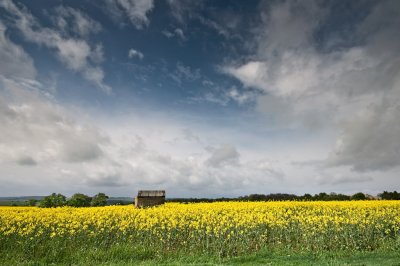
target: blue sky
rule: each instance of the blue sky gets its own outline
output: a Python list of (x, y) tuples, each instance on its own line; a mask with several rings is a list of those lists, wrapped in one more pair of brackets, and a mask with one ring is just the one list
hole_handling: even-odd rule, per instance
[(0, 0), (0, 119), (2, 127), (0, 134), (0, 193), (5, 196), (43, 194), (59, 192), (69, 195), (76, 192), (132, 196), (140, 189), (166, 189), (170, 197), (203, 197), (236, 196), (254, 193), (297, 193), (339, 192), (349, 194), (360, 191), (371, 194), (399, 188), (398, 172), (400, 163), (400, 78), (400, 6), (398, 1), (166, 1), (137, 0), (69, 1), (22, 1)]

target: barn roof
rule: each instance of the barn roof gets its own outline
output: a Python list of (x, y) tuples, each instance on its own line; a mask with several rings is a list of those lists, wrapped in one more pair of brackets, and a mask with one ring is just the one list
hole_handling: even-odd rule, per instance
[(138, 193), (138, 197), (165, 197), (165, 190), (139, 190)]

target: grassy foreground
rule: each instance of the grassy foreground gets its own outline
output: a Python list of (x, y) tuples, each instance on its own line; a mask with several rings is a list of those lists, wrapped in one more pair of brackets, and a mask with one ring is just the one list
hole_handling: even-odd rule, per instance
[(15, 266), (33, 265), (37, 266), (42, 265), (102, 265), (106, 266), (141, 265), (325, 265), (329, 266), (340, 265), (369, 265), (373, 266), (377, 265), (400, 266), (400, 251), (389, 251), (347, 252), (343, 251), (339, 252), (331, 252), (329, 251), (317, 253), (309, 252), (293, 252), (289, 250), (271, 250), (263, 249), (249, 255), (243, 255), (235, 257), (222, 258), (214, 256), (207, 256), (200, 254), (189, 254), (177, 252), (163, 253), (161, 254), (157, 251), (137, 248), (124, 244), (125, 245), (112, 246), (106, 249), (102, 248), (86, 247), (67, 247), (62, 250), (57, 250), (53, 248), (37, 253), (28, 250), (24, 252), (20, 249), (15, 250), (7, 249), (2, 249), (0, 253), (0, 265)]
[(136, 209), (131, 206), (119, 206), (88, 208), (75, 208), (67, 207), (48, 209), (42, 209), (34, 207), (0, 207), (0, 265), (149, 265), (185, 265), (189, 264), (206, 265), (222, 264), (231, 265), (378, 265), (400, 265), (400, 201), (353, 201), (351, 202), (230, 202), (187, 204), (170, 203), (160, 207), (145, 209)]

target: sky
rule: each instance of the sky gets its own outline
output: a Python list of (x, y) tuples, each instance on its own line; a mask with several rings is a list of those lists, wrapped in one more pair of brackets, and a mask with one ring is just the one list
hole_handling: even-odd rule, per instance
[(233, 197), (251, 194), (292, 193), (299, 195), (306, 193), (332, 192), (350, 194), (361, 192), (375, 195), (385, 190), (400, 190), (400, 1), (317, 0), (291, 1), (132, 0), (66, 1), (57, 0), (23, 1), (0, 0), (0, 196), (45, 195), (55, 192), (69, 196), (78, 192), (93, 195), (101, 191), (112, 196), (135, 196), (139, 189), (165, 189), (168, 197)]

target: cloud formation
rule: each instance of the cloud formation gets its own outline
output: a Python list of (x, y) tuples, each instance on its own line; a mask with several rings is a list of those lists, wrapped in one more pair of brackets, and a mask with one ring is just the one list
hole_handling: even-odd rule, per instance
[(143, 53), (140, 52), (132, 48), (130, 49), (129, 49), (128, 53), (128, 57), (131, 58), (137, 57), (137, 58), (141, 59), (145, 58), (144, 57)]
[(23, 49), (23, 48), (15, 44), (7, 38), (6, 33), (7, 29), (5, 25), (0, 21), (0, 61), (2, 62), (0, 65), (0, 73), (5, 76), (17, 78), (24, 78), (31, 79), (35, 78), (36, 74), (36, 70), (32, 59)]
[(212, 153), (210, 157), (207, 161), (211, 166), (217, 167), (221, 165), (221, 164), (232, 163), (238, 163), (239, 155), (239, 154), (234, 146), (227, 144), (225, 144), (216, 149), (213, 149)]
[[(235, 196), (253, 193), (318, 193), (332, 188), (350, 194), (359, 191), (375, 194), (398, 185), (400, 120), (400, 35), (399, 2), (395, 1), (364, 2), (356, 1), (265, 1), (222, 6), (213, 2), (167, 0), (167, 5), (153, 1), (104, 0), (96, 4), (85, 2), (75, 6), (47, 4), (27, 10), (34, 4), (0, 1), (0, 123), (0, 192), (31, 193), (71, 192), (97, 193), (99, 189), (115, 195), (133, 195), (137, 189), (167, 188), (169, 196)], [(78, 73), (86, 80), (108, 92), (112, 83), (115, 89), (111, 97), (86, 90), (82, 79), (68, 79), (69, 71)], [(54, 67), (53, 55), (65, 68)], [(132, 47), (135, 43), (144, 49), (146, 59), (142, 52)], [(159, 49), (157, 43), (165, 41), (165, 49)], [(93, 6), (103, 8), (104, 14), (99, 12)], [(111, 17), (117, 25), (108, 24)], [(165, 12), (160, 12), (159, 7), (166, 7)]]
[(178, 40), (182, 41), (186, 41), (187, 39), (185, 35), (183, 30), (180, 28), (176, 28), (172, 31), (164, 30), (163, 29), (162, 34), (168, 38), (172, 38), (174, 37), (178, 38)]
[[(19, 29), (23, 36), (28, 40), (39, 45), (43, 45), (55, 51), (57, 58), (69, 69), (80, 73), (84, 78), (97, 86), (107, 93), (111, 93), (111, 87), (110, 87), (104, 83), (104, 70), (98, 65), (99, 61), (99, 54), (102, 54), (101, 46), (91, 47), (89, 43), (85, 40), (62, 35), (62, 33), (53, 29), (42, 26), (39, 22), (24, 6), (19, 7), (10, 0), (6, 0), (1, 2), (0, 3), (0, 7), (7, 11), (12, 17), (13, 26)], [(87, 22), (87, 17), (80, 12), (70, 9), (62, 10), (73, 16), (78, 15)], [(87, 31), (87, 28), (78, 25), (76, 30)], [(80, 23), (79, 20), (75, 20), (75, 23)]]
[(201, 74), (200, 69), (194, 69), (189, 66), (185, 65), (181, 62), (177, 62), (175, 70), (171, 73), (169, 73), (169, 76), (180, 85), (185, 81), (193, 81), (197, 80), (201, 78)]
[(258, 51), (248, 60), (239, 59), (235, 63), (224, 65), (222, 71), (241, 81), (244, 86), (258, 89), (263, 94), (256, 99), (258, 110), (287, 123), (296, 123), (300, 120), (302, 125), (312, 129), (328, 126), (339, 132), (336, 146), (327, 161), (332, 166), (346, 165), (357, 171), (389, 169), (400, 165), (396, 143), (400, 142), (396, 124), (398, 124), (397, 104), (399, 100), (400, 38), (398, 32), (400, 21), (399, 15), (391, 10), (399, 10), (400, 6), (397, 1), (384, 1), (374, 4), (365, 18), (352, 25), (351, 40), (337, 36), (328, 38), (323, 41), (316, 39), (316, 35), (327, 30), (326, 22), (331, 14), (329, 5), (321, 5), (319, 1), (286, 1), (269, 4), (268, 11), (261, 13), (262, 24), (253, 40)]
[(145, 26), (149, 25), (150, 21), (148, 17), (148, 13), (153, 9), (154, 5), (153, 0), (104, 0), (107, 8), (107, 13), (111, 14), (114, 19), (121, 22), (126, 18), (128, 18), (131, 24), (137, 29), (141, 29)]
[(97, 33), (103, 29), (100, 23), (91, 18), (86, 14), (76, 9), (69, 7), (63, 6), (59, 6), (55, 8), (55, 14), (50, 16), (57, 28), (65, 34), (81, 37), (87, 37), (88, 35)]
[[(102, 125), (101, 129), (84, 120), (73, 118), (85, 116), (80, 113), (76, 114), (72, 113), (59, 104), (50, 96), (44, 93), (41, 83), (33, 80), (18, 81), (2, 77), (0, 85), (0, 121), (2, 128), (0, 135), (0, 160), (2, 176), (7, 176), (6, 169), (12, 168), (15, 182), (31, 182), (35, 175), (41, 175), (36, 182), (45, 182), (48, 189), (54, 189), (53, 184), (69, 184), (70, 190), (91, 191), (100, 188), (111, 190), (142, 188), (153, 188), (157, 186), (174, 191), (174, 196), (202, 196), (206, 189), (210, 195), (219, 195), (222, 187), (227, 195), (237, 195), (243, 187), (252, 187), (263, 181), (268, 180), (272, 183), (280, 183), (283, 173), (273, 165), (260, 159), (256, 161), (246, 156), (239, 158), (238, 148), (232, 144), (220, 144), (221, 138), (211, 141), (209, 137), (203, 139), (187, 127), (183, 129), (181, 122), (175, 121), (149, 117), (146, 122), (139, 116), (130, 115), (128, 120), (114, 122), (110, 125)], [(22, 168), (32, 168), (31, 174), (27, 174)], [(164, 130), (154, 130), (154, 125), (160, 125)]]
[(34, 165), (43, 163), (60, 162), (82, 162), (94, 160), (103, 156), (103, 151), (101, 145), (107, 144), (107, 139), (98, 132), (95, 128), (77, 123), (70, 119), (62, 107), (54, 103), (43, 94), (39, 83), (32, 82), (31, 88), (27, 89), (24, 83), (2, 77), (0, 83), (2, 90), (0, 96), (1, 107), (0, 110), (0, 120), (2, 125), (2, 129), (0, 133), (0, 160), (3, 162), (16, 163), (22, 165)]

